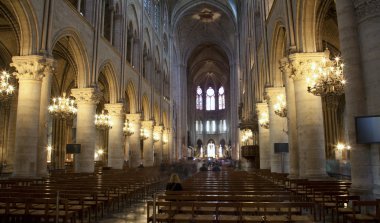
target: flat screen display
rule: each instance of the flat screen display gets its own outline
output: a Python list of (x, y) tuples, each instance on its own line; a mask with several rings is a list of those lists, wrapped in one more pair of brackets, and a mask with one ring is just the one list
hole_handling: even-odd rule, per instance
[(358, 117), (355, 117), (356, 131), (356, 140), (358, 144), (367, 144), (380, 143), (380, 116), (362, 116)]
[(276, 153), (289, 152), (288, 143), (274, 143), (274, 153)]
[(66, 153), (69, 154), (79, 154), (81, 150), (81, 144), (67, 144), (66, 147)]

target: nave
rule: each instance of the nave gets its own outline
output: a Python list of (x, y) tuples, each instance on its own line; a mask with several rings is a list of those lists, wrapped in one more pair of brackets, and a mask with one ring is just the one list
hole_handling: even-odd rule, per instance
[[(332, 179), (315, 180), (301, 179), (289, 179), (286, 173), (273, 173), (268, 170), (243, 171), (222, 165), (221, 171), (195, 171), (196, 163), (188, 162), (160, 169), (156, 168), (139, 168), (122, 171), (98, 169), (94, 174), (72, 173), (56, 173), (47, 178), (39, 179), (0, 179), (0, 222), (69, 222), (73, 223), (82, 222), (117, 223), (132, 222), (137, 223), (148, 222), (279, 222), (360, 222), (364, 220), (368, 222), (379, 222), (379, 201), (350, 194), (351, 182)], [(168, 176), (176, 170), (183, 180), (181, 191), (165, 191), (164, 186), (169, 180)]]

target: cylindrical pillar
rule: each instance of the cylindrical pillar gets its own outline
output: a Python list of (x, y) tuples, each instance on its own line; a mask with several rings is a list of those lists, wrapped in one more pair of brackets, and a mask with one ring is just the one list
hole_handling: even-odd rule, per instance
[(366, 90), (364, 85), (361, 61), (361, 55), (359, 39), (359, 34), (357, 30), (357, 24), (354, 5), (352, 1), (342, 0), (336, 0), (336, 6), (341, 50), (343, 59), (345, 64), (345, 70), (344, 74), (347, 81), (345, 88), (345, 109), (346, 116), (345, 121), (346, 137), (352, 147), (351, 150), (351, 174), (352, 184), (351, 189), (354, 190), (360, 194), (370, 193), (373, 181), (373, 176), (371, 172), (371, 153), (367, 145), (356, 144), (356, 135), (354, 117), (367, 114), (365, 94)]
[(37, 174), (40, 176), (45, 176), (48, 174), (47, 169), (47, 153), (48, 139), (47, 134), (49, 118), (48, 109), (47, 109), (50, 103), (51, 87), (51, 82), (53, 74), (53, 66), (47, 66), (45, 70), (45, 75), (42, 81), (41, 95), (40, 110), (40, 115), (39, 138), (39, 142), (37, 158)]
[[(269, 141), (269, 128), (266, 128), (259, 125), (259, 147), (260, 165), (260, 169), (270, 169), (271, 167), (271, 163), (270, 159), (271, 157)], [(268, 108), (268, 104), (266, 103), (258, 103), (257, 102), (256, 107), (259, 119), (262, 113), (267, 113), (269, 118)]]
[(297, 178), (299, 175), (299, 153), (297, 139), (297, 121), (295, 95), (293, 78), (292, 80), (291, 76), (292, 74), (291, 65), (288, 60), (288, 58), (283, 58), (281, 61), (281, 70), (285, 78), (286, 88), (286, 93), (287, 115), (288, 133), (289, 155), (289, 178)]
[(163, 145), (162, 141), (163, 137), (163, 126), (154, 126), (153, 131), (153, 136), (158, 138), (154, 139), (154, 165), (159, 167), (163, 160)]
[[(379, 86), (380, 80), (379, 74), (380, 66), (379, 60), (380, 56), (379, 38), (380, 34), (380, 2), (377, 0), (358, 0), (353, 1), (357, 20), (357, 31), (359, 35), (361, 58), (361, 65), (362, 71), (361, 76), (363, 77), (365, 90), (365, 98), (367, 106), (367, 115), (376, 115), (380, 114), (380, 104), (379, 100), (380, 90)], [(373, 189), (372, 190), (375, 197), (380, 197), (380, 172), (379, 168), (380, 162), (380, 148), (378, 144), (374, 143), (370, 145), (371, 168)]]
[(294, 84), (297, 120), (297, 125), (299, 156), (299, 176), (303, 178), (321, 178), (326, 177), (326, 161), (325, 150), (324, 133), (323, 118), (321, 98), (312, 94), (307, 92), (307, 86), (306, 77), (310, 72), (312, 62), (318, 62), (326, 55), (323, 53), (298, 53), (289, 55), (292, 66), (294, 72), (292, 76)]
[(148, 167), (153, 166), (154, 161), (153, 142), (153, 121), (142, 121), (141, 124), (142, 124), (141, 128), (143, 129), (145, 133), (144, 134), (146, 137), (147, 138), (143, 140), (143, 163), (144, 167)]
[(115, 104), (105, 104), (105, 108), (108, 112), (111, 117), (111, 120), (113, 124), (112, 128), (109, 130), (108, 151), (108, 166), (114, 169), (122, 169), (124, 161), (123, 142), (123, 127), (124, 123), (123, 104), (121, 103), (117, 103)]
[(134, 114), (126, 114), (126, 118), (129, 122), (130, 125), (134, 133), (130, 136), (128, 136), (129, 152), (129, 159), (130, 167), (137, 167), (139, 166), (141, 162), (140, 143), (141, 143), (140, 139), (141, 119), (140, 121), (141, 115), (141, 114), (136, 113)]
[(288, 157), (289, 157), (287, 153), (276, 153), (274, 150), (274, 143), (288, 143), (288, 138), (286, 133), (287, 129), (287, 123), (286, 119), (275, 114), (274, 106), (277, 101), (277, 96), (281, 95), (285, 95), (285, 87), (270, 87), (265, 89), (267, 97), (268, 102), (269, 126), (269, 148), (271, 156), (270, 160), (271, 162), (271, 172), (278, 172), (276, 173), (288, 172), (289, 166)]
[(57, 119), (53, 121), (52, 142), (52, 167), (55, 169), (63, 169), (65, 168), (64, 163), (65, 165), (65, 153), (67, 141), (67, 129), (66, 120), (61, 119)]
[(169, 139), (170, 133), (169, 129), (164, 129), (162, 139), (162, 157), (163, 163), (167, 164), (170, 163), (170, 155), (169, 146), (170, 144)]
[(77, 118), (77, 131), (76, 140), (78, 144), (81, 144), (81, 150), (80, 154), (75, 154), (75, 172), (94, 172), (94, 157), (96, 140), (96, 130), (94, 121), (96, 112), (96, 105), (100, 99), (100, 92), (93, 88), (81, 88), (79, 89), (72, 89), (72, 94), (76, 99), (78, 107)]
[(12, 58), (13, 62), (12, 66), (16, 67), (17, 72), (15, 76), (19, 79), (18, 102), (16, 126), (16, 137), (14, 170), (13, 175), (15, 177), (35, 177), (37, 174), (37, 161), (39, 133), (39, 127), (41, 99), (41, 86), (44, 75), (45, 66), (46, 62), (44, 58), (40, 56), (18, 56)]

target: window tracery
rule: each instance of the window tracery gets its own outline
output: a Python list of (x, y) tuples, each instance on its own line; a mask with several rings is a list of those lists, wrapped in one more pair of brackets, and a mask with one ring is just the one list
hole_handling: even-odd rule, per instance
[(215, 92), (213, 88), (209, 87), (206, 92), (206, 110), (209, 111), (215, 110)]
[(219, 88), (218, 93), (218, 101), (219, 107), (218, 105), (219, 110), (221, 110), (225, 109), (225, 93), (224, 88), (223, 86)]
[(201, 88), (200, 87), (199, 85), (197, 88), (196, 94), (197, 92), (196, 97), (196, 109), (199, 110), (203, 110), (203, 104), (202, 93), (203, 93)]

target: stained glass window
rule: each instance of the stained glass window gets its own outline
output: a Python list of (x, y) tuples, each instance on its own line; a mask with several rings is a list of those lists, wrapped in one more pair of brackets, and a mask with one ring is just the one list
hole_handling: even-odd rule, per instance
[(215, 92), (213, 88), (209, 87), (206, 92), (206, 110), (210, 111), (211, 110), (215, 110)]
[(225, 109), (225, 94), (224, 87), (220, 87), (218, 93), (218, 98), (219, 110)]
[(196, 109), (201, 110), (203, 110), (203, 106), (202, 93), (202, 88), (201, 90), (200, 86), (197, 87), (196, 96)]

